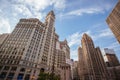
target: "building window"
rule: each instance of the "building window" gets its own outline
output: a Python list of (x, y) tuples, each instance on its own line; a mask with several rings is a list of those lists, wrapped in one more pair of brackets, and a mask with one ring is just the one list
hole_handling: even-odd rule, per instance
[(13, 79), (14, 75), (14, 73), (9, 73), (9, 74), (7, 78), (8, 79)]
[(16, 71), (17, 67), (13, 67), (12, 66), (11, 71)]
[(25, 68), (21, 68), (20, 70), (21, 72), (25, 72)]
[(7, 72), (3, 72), (0, 74), (0, 78), (4, 79), (6, 76)]
[(0, 66), (0, 70), (1, 70), (3, 66)]
[(26, 74), (25, 79), (25, 80), (29, 80), (30, 78), (30, 74)]
[(9, 70), (10, 67), (9, 66), (5, 66), (4, 69), (5, 70)]
[(23, 78), (24, 74), (19, 74), (17, 78), (17, 80), (23, 80)]

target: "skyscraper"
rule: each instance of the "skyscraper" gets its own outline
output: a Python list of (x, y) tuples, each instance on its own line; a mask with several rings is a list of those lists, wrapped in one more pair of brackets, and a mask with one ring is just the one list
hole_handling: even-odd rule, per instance
[(120, 64), (118, 59), (116, 55), (115, 54), (114, 50), (112, 49), (105, 48), (104, 50), (105, 52), (105, 57), (107, 58), (107, 62), (106, 62), (108, 67), (112, 67), (117, 66)]
[(120, 73), (119, 75), (120, 71), (120, 66), (119, 61), (116, 55), (115, 54), (114, 50), (112, 49), (105, 48), (104, 50), (106, 59), (107, 70), (108, 70), (110, 80), (120, 80)]
[(13, 31), (8, 37), (7, 39), (1, 47), (0, 50), (0, 79), (4, 80), (8, 79), (15, 80), (19, 79), (24, 80), (35, 80), (37, 79), (41, 69), (44, 71), (48, 71), (48, 72), (52, 70), (55, 62), (56, 43), (57, 41), (56, 39), (57, 35), (55, 32), (54, 22), (55, 20), (55, 15), (53, 11), (51, 11), (47, 14), (45, 22), (43, 23), (37, 19), (36, 18), (24, 19), (20, 19), (20, 20)]
[(73, 74), (73, 80), (79, 80), (78, 71), (78, 61), (74, 61), (72, 66)]
[(91, 38), (91, 37), (86, 34), (84, 34), (81, 41), (82, 47), (83, 48), (79, 47), (78, 52), (79, 57), (78, 66), (79, 67), (78, 70), (79, 70), (78, 73), (80, 77), (80, 80), (107, 80), (107, 76), (108, 78), (105, 63), (103, 59), (102, 54), (99, 48), (100, 47), (95, 48), (94, 44)]
[(58, 40), (56, 44), (56, 57), (55, 64), (56, 62), (55, 67), (56, 68), (62, 69), (61, 70), (61, 80), (70, 80), (71, 78), (71, 70), (70, 65), (66, 63), (66, 60), (70, 60), (70, 49), (68, 45), (67, 40), (61, 41)]
[(0, 34), (0, 46), (3, 44), (9, 35), (10, 34)]
[(110, 28), (117, 39), (120, 44), (120, 0), (119, 0), (117, 4), (110, 14), (109, 16), (108, 16), (106, 21), (109, 26), (109, 28)]

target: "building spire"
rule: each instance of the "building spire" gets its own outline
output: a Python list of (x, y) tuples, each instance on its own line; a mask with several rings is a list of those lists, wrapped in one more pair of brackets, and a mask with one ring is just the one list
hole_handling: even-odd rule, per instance
[(66, 37), (64, 41), (66, 44), (68, 43), (66, 39)]
[[(94, 48), (94, 44), (92, 39), (88, 34), (84, 33), (81, 41), (82, 41), (82, 45), (83, 43), (87, 43), (87, 45), (89, 45), (93, 46)], [(91, 45), (91, 44), (92, 44), (93, 45)]]
[(52, 10), (47, 14), (45, 22), (46, 25), (50, 25), (50, 23), (53, 27), (54, 25), (55, 19), (55, 15), (53, 10)]
[(84, 33), (82, 38), (85, 39), (90, 40), (88, 41), (92, 41), (92, 38), (86, 33)]
[(55, 19), (55, 15), (53, 10), (52, 10), (47, 14), (46, 18), (48, 16), (53, 16)]

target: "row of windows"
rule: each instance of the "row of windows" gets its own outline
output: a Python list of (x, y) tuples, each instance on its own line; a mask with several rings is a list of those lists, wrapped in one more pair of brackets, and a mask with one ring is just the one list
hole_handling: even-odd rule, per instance
[(9, 70), (9, 69), (12, 71), (16, 71), (17, 67), (11, 67), (11, 70), (10, 67), (11, 66), (5, 66), (4, 69), (3, 66), (0, 66), (0, 69), (2, 69), (3, 67), (3, 70)]
[(2, 59), (0, 62), (3, 64), (19, 64), (19, 61), (11, 60), (6, 60)]
[[(4, 66), (0, 66), (0, 69), (4, 68), (2, 69), (5, 70), (7, 70), (1, 72), (0, 76), (0, 80), (1, 78), (4, 79), (6, 77), (7, 73), (7, 72), (6, 71), (11, 70), (10, 71), (8, 74), (7, 79), (11, 79), (10, 80), (14, 77), (14, 74), (16, 73), (12, 72), (17, 70), (17, 67), (13, 66), (14, 67), (6, 66), (2, 67)], [(30, 77), (30, 75), (28, 76), (28, 74), (32, 72), (32, 69), (28, 69), (22, 68), (21, 67), (20, 72), (25, 72), (25, 70), (27, 74), (26, 74), (25, 79), (25, 80), (29, 80), (29, 78), (26, 78), (26, 77)], [(22, 77), (21, 74), (22, 73), (18, 74), (18, 77)], [(33, 73), (34, 73), (35, 75), (36, 71), (35, 69)], [(23, 73), (23, 75), (24, 75), (24, 74)]]
[(22, 48), (14, 50), (14, 48), (9, 48), (7, 49), (7, 48), (3, 50), (3, 48), (0, 53), (5, 56), (6, 55), (8, 54), (9, 56), (12, 55), (22, 55), (25, 49), (26, 48)]
[(37, 64), (31, 61), (30, 62), (26, 61), (22, 61), (24, 62), (22, 64), (26, 66), (33, 67), (37, 67)]
[[(28, 50), (26, 55), (25, 59), (28, 60), (31, 58), (33, 60), (34, 60), (37, 52), (40, 40), (39, 36), (40, 37), (41, 36), (39, 32), (39, 34), (37, 34), (36, 30), (32, 39)], [(40, 48), (41, 48), (40, 46), (39, 50), (40, 52)], [(35, 38), (35, 36), (36, 36), (36, 37)], [(31, 53), (32, 53), (32, 54), (31, 55)], [(30, 56), (31, 56), (31, 57), (30, 58)], [(28, 59), (28, 57), (29, 57), (29, 58)]]

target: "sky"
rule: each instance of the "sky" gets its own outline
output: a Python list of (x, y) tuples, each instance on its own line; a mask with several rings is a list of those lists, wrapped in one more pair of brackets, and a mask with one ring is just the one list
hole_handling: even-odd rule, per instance
[(41, 21), (44, 22), (47, 14), (50, 10), (54, 10), (55, 16), (56, 16), (55, 23), (54, 27), (55, 25), (56, 32), (59, 36), (59, 38), (61, 41), (65, 39), (67, 39), (68, 43), (70, 47), (70, 51), (71, 57), (72, 59), (76, 60), (78, 59), (77, 50), (80, 45), (81, 47), (81, 38), (83, 34), (83, 33), (87, 33), (90, 37), (91, 36), (94, 42), (96, 47), (98, 46), (100, 47), (102, 52), (103, 52), (103, 49), (106, 48), (114, 49), (118, 58), (119, 58), (120, 61), (120, 45), (117, 41), (113, 34), (109, 28), (106, 22), (106, 19), (118, 1), (119, 0), (0, 0), (0, 34), (4, 33), (8, 33), (12, 32), (16, 25), (19, 21), (19, 19), (24, 18), (37, 18)]

